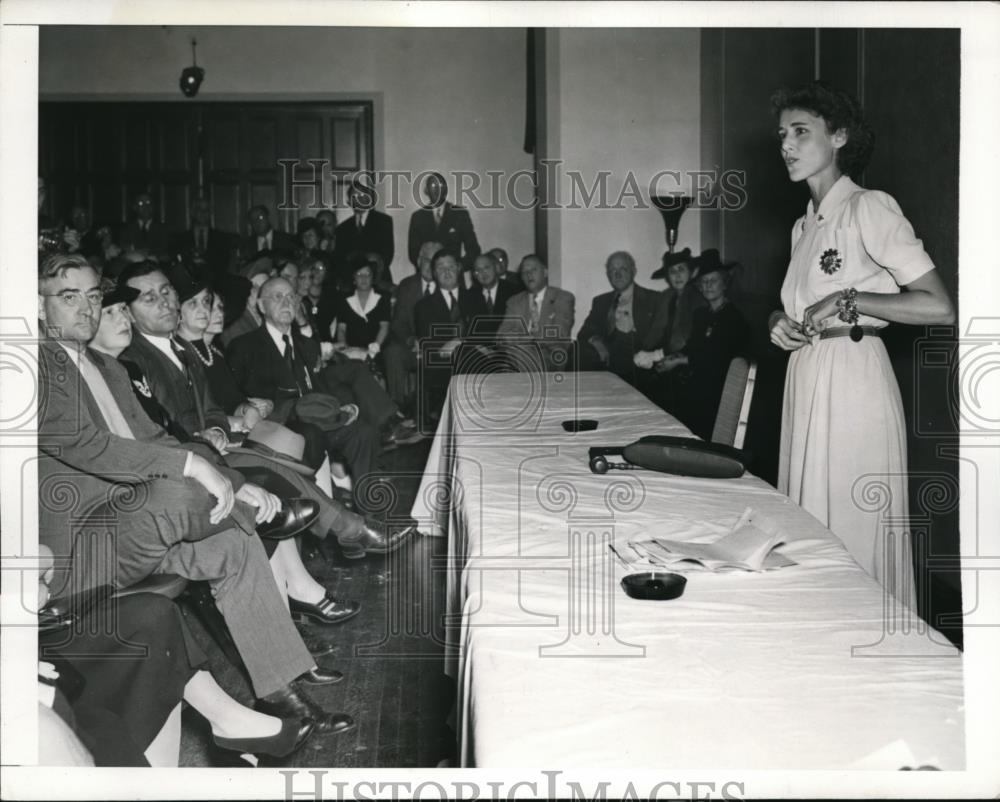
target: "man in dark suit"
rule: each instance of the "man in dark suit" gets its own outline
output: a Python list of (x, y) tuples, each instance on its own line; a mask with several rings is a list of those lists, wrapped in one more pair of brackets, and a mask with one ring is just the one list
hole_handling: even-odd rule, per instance
[(293, 235), (274, 229), (271, 222), (269, 210), (264, 205), (258, 205), (251, 208), (247, 214), (247, 220), (251, 233), (243, 239), (239, 251), (240, 258), (246, 262), (264, 254), (270, 255), (277, 259), (289, 259), (293, 257), (298, 248), (297, 240)]
[(431, 241), (421, 244), (417, 260), (417, 272), (403, 279), (397, 287), (389, 337), (383, 351), (386, 368), (386, 378), (389, 394), (398, 406), (405, 407), (409, 402), (408, 393), (409, 375), (418, 369), (416, 356), (417, 346), (414, 310), (420, 299), (435, 292), (436, 288), (432, 267), (433, 257), (443, 246), (440, 242)]
[(575, 296), (571, 293), (548, 284), (548, 268), (539, 256), (532, 254), (521, 260), (520, 273), (526, 289), (509, 299), (505, 316), (496, 335), (521, 370), (532, 371), (572, 370), (572, 342), (570, 338), (575, 319)]
[(154, 218), (152, 197), (147, 192), (136, 196), (132, 207), (135, 215), (134, 219), (126, 224), (121, 231), (119, 244), (124, 251), (137, 251), (144, 252), (160, 261), (168, 260), (169, 253), (169, 236), (164, 224)]
[(477, 339), (494, 339), (505, 314), (508, 302), (517, 292), (509, 283), (501, 280), (499, 273), (499, 266), (495, 257), (491, 252), (480, 254), (474, 261), (473, 271), (475, 282), (469, 292), (473, 318), (470, 324), (469, 333)]
[(473, 356), (464, 352), (463, 343), (473, 314), (471, 293), (460, 285), (461, 270), (457, 258), (449, 251), (442, 249), (434, 255), (433, 266), (436, 289), (433, 293), (418, 300), (414, 312), (416, 337), (419, 344), (418, 359), (419, 363), (418, 386), (422, 392), (424, 407), (423, 423), (427, 426), (440, 412), (451, 376), (463, 362), (470, 363)]
[(665, 301), (662, 294), (635, 284), (636, 263), (628, 252), (620, 251), (611, 254), (606, 261), (605, 272), (613, 291), (595, 297), (590, 311), (577, 336), (580, 349), (580, 368), (586, 370), (609, 370), (635, 386), (648, 371), (640, 371), (632, 359), (637, 351), (654, 349), (663, 337), (665, 320), (659, 313)]
[(463, 208), (457, 207), (446, 201), (447, 185), (440, 173), (431, 173), (424, 182), (424, 191), (428, 201), (428, 205), (414, 212), (410, 221), (408, 240), (408, 257), (416, 267), (422, 244), (429, 241), (439, 241), (444, 248), (453, 253), (466, 270), (471, 268), (472, 262), (481, 251), (469, 213)]
[(385, 274), (379, 278), (391, 282), (391, 265), (394, 255), (394, 238), (392, 218), (387, 214), (380, 212), (374, 208), (374, 199), (370, 194), (358, 190), (351, 186), (348, 191), (348, 199), (354, 213), (338, 225), (335, 232), (334, 262), (338, 271), (346, 271), (349, 259), (355, 253), (363, 255), (374, 252), (381, 256), (385, 269)]
[(174, 250), (183, 256), (187, 263), (206, 266), (204, 278), (217, 277), (226, 273), (230, 266), (235, 248), (234, 236), (211, 226), (211, 208), (207, 198), (198, 198), (193, 202), (191, 218), (191, 228), (177, 235)]
[[(98, 329), (102, 299), (99, 276), (81, 255), (56, 255), (43, 263), (39, 277), (39, 314), (46, 339), (40, 344), (39, 405), (39, 519), (41, 540), (63, 562), (51, 586), (54, 595), (71, 595), (106, 583), (123, 589), (155, 573), (171, 573), (211, 583), (215, 599), (249, 674), (261, 710), (275, 715), (315, 719), (317, 732), (339, 732), (354, 726), (350, 716), (325, 713), (296, 686), (295, 679), (316, 665), (291, 622), (259, 539), (252, 536), (255, 526), (275, 513), (277, 499), (251, 484), (239, 486), (237, 477), (221, 473), (205, 458), (182, 447), (147, 417), (132, 393), (124, 366), (85, 347)], [(67, 488), (72, 487), (71, 504), (65, 503)]]
[(515, 294), (524, 290), (524, 285), (518, 272), (508, 269), (509, 265), (509, 257), (506, 250), (499, 247), (495, 247), (488, 252), (494, 256), (498, 266), (499, 278), (502, 283), (509, 284)]

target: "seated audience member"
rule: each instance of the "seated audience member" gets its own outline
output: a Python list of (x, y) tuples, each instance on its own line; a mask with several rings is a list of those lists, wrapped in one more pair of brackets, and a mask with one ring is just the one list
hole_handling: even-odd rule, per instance
[(325, 264), (319, 259), (313, 261), (305, 273), (306, 279), (301, 276), (297, 290), (300, 297), (304, 315), (317, 339), (322, 343), (331, 343), (335, 339), (336, 333), (335, 326), (336, 320), (324, 320), (323, 315), (324, 305), (324, 288), (327, 272)]
[(347, 269), (350, 257), (354, 254), (359, 254), (367, 259), (370, 251), (378, 254), (385, 269), (385, 276), (376, 276), (377, 280), (385, 279), (389, 285), (393, 284), (390, 269), (395, 253), (393, 222), (390, 216), (374, 208), (375, 199), (371, 192), (359, 189), (352, 185), (348, 189), (348, 200), (353, 214), (338, 225), (335, 234), (334, 260), (338, 271), (343, 271), (345, 277), (351, 273)]
[(449, 251), (442, 249), (435, 254), (432, 264), (436, 290), (418, 301), (414, 310), (415, 328), (421, 365), (418, 384), (422, 390), (424, 409), (423, 422), (426, 427), (439, 417), (451, 376), (464, 358), (461, 352), (463, 343), (472, 314), (470, 293), (460, 283), (461, 268), (456, 257)]
[(658, 312), (665, 298), (659, 293), (635, 284), (636, 265), (633, 258), (628, 252), (620, 251), (611, 254), (606, 261), (605, 272), (613, 291), (595, 297), (590, 311), (577, 336), (580, 349), (580, 368), (586, 370), (609, 370), (638, 388), (642, 373), (633, 362), (636, 351), (654, 349), (662, 339), (664, 322)]
[(489, 254), (493, 256), (497, 263), (499, 280), (505, 284), (509, 284), (514, 293), (520, 292), (525, 289), (519, 273), (516, 271), (509, 270), (509, 258), (507, 252), (503, 248), (495, 247), (490, 250)]
[(169, 251), (169, 236), (164, 224), (155, 218), (152, 198), (147, 192), (135, 196), (133, 204), (134, 219), (125, 224), (119, 235), (119, 244), (124, 251), (144, 254), (162, 262), (167, 260)]
[(664, 340), (656, 345), (668, 353), (673, 353), (683, 348), (690, 333), (694, 310), (705, 305), (706, 301), (693, 280), (697, 275), (698, 259), (692, 256), (689, 247), (678, 253), (664, 252), (661, 267), (651, 275), (653, 279), (662, 278), (667, 279), (668, 287), (663, 294), (666, 301), (660, 308), (657, 321), (654, 327), (658, 330), (662, 328), (664, 332)]
[(392, 280), (391, 275), (385, 262), (381, 254), (375, 251), (370, 251), (362, 255), (362, 259), (374, 270), (373, 285), (380, 293), (391, 297), (393, 291), (395, 286)]
[(191, 220), (191, 228), (178, 234), (175, 241), (174, 251), (182, 256), (185, 263), (205, 267), (197, 272), (205, 280), (221, 276), (229, 270), (234, 248), (233, 236), (211, 226), (211, 206), (207, 198), (198, 198), (192, 203)]
[(672, 400), (673, 407), (667, 410), (678, 417), (697, 436), (710, 439), (730, 362), (736, 356), (746, 356), (749, 345), (750, 329), (743, 315), (727, 299), (734, 263), (721, 263), (717, 249), (711, 249), (700, 256), (697, 284), (708, 305), (694, 311), (690, 335), (684, 347), (678, 352), (666, 354), (661, 350), (636, 356), (637, 361), (648, 366), (651, 362), (659, 372), (673, 373)]
[(85, 256), (89, 260), (95, 257), (104, 258), (104, 238), (101, 234), (101, 230), (94, 227), (89, 210), (84, 205), (76, 204), (71, 208), (66, 233), (74, 232), (79, 245), (73, 252)]
[(95, 766), (150, 766), (146, 753), (182, 699), (209, 722), (215, 748), (237, 756), (243, 753), (284, 757), (299, 749), (313, 732), (314, 724), (308, 720), (268, 715), (243, 706), (226, 693), (207, 669), (208, 659), (190, 632), (179, 609), (169, 598), (153, 593), (101, 600), (89, 609), (79, 611), (79, 627), (38, 635), (42, 658), (55, 666), (59, 674), (56, 687), (65, 688), (74, 730), (93, 756)]
[(337, 335), (336, 344), (342, 348), (363, 349), (372, 360), (378, 357), (389, 332), (391, 309), (390, 297), (375, 291), (373, 287), (376, 272), (369, 262), (363, 262), (355, 266), (353, 273), (354, 291), (352, 295), (340, 299), (336, 314), (337, 324)]
[(414, 317), (415, 308), (420, 299), (433, 294), (436, 290), (432, 264), (434, 255), (444, 247), (439, 242), (429, 241), (421, 245), (417, 261), (417, 272), (403, 279), (396, 289), (395, 301), (390, 328), (390, 336), (383, 353), (388, 391), (393, 400), (398, 406), (410, 409), (413, 405), (408, 388), (410, 375), (418, 371), (417, 354), (419, 350)]
[[(247, 279), (250, 283), (250, 288), (241, 312), (237, 317), (227, 324), (219, 339), (224, 348), (234, 340), (240, 336), (260, 328), (263, 324), (257, 305), (260, 287), (269, 279), (273, 268), (273, 261), (268, 257), (263, 257), (249, 263), (242, 268), (239, 275)], [(230, 302), (227, 298), (227, 309)]]
[(301, 398), (324, 397), (335, 399), (330, 405), (333, 410), (347, 403), (355, 403), (362, 414), (358, 420), (345, 425), (335, 419), (323, 421), (328, 450), (334, 455), (343, 454), (353, 477), (356, 491), (362, 479), (372, 473), (379, 441), (376, 432), (382, 432), (382, 442), (388, 446), (409, 439), (397, 410), (364, 364), (345, 360), (320, 369), (320, 344), (314, 337), (306, 337), (293, 329), (294, 311), (299, 299), (286, 280), (275, 276), (264, 284), (258, 297), (258, 308), (264, 319), (264, 326), (233, 341), (227, 349), (228, 360), (239, 385), (248, 396), (272, 399), (275, 403), (274, 419), (281, 423), (300, 417)]
[(440, 242), (443, 248), (454, 254), (464, 268), (471, 268), (472, 260), (482, 252), (469, 214), (464, 208), (454, 206), (446, 200), (448, 189), (446, 181), (440, 173), (430, 173), (425, 180), (423, 187), (428, 204), (411, 215), (408, 237), (408, 256), (413, 265), (417, 266), (421, 247), (427, 241)]
[(573, 370), (570, 335), (575, 321), (575, 298), (573, 293), (548, 285), (548, 266), (536, 255), (528, 255), (520, 263), (520, 273), (526, 290), (509, 299), (505, 316), (498, 331), (498, 339), (509, 352), (511, 359), (523, 370)]
[(336, 246), (336, 229), (337, 225), (335, 212), (331, 210), (325, 209), (320, 211), (315, 215), (320, 228), (320, 237), (318, 247), (320, 251), (326, 252), (332, 255)]
[(258, 205), (252, 207), (247, 214), (247, 222), (251, 232), (242, 242), (240, 248), (240, 255), (243, 260), (253, 260), (263, 254), (269, 255), (277, 259), (291, 259), (297, 249), (296, 238), (291, 235), (273, 228), (270, 217), (270, 213), (266, 206)]
[(475, 283), (470, 290), (473, 313), (476, 319), (473, 333), (477, 336), (494, 337), (506, 312), (508, 301), (517, 293), (510, 284), (501, 280), (499, 272), (499, 264), (492, 252), (481, 254), (473, 261), (473, 272)]
[[(324, 712), (294, 682), (317, 667), (291, 622), (269, 567), (262, 542), (250, 534), (264, 526), (269, 537), (289, 537), (301, 529), (303, 522), (283, 517), (277, 529), (270, 523), (279, 507), (278, 499), (248, 482), (238, 487), (199, 453), (184, 449), (146, 416), (132, 394), (124, 366), (87, 348), (99, 325), (102, 297), (98, 276), (82, 257), (58, 255), (44, 261), (39, 274), (39, 314), (45, 339), (40, 343), (39, 465), (40, 531), (42, 540), (60, 562), (49, 588), (54, 597), (74, 595), (105, 584), (124, 589), (154, 573), (175, 573), (190, 579), (208, 581), (252, 682), (259, 711), (286, 718), (312, 719), (318, 733), (342, 732), (354, 725), (349, 716)], [(51, 503), (68, 478), (74, 483), (74, 504)]]

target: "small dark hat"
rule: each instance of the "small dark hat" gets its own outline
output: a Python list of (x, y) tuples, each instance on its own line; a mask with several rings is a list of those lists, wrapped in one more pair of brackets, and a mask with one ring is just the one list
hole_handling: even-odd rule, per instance
[(698, 275), (702, 276), (710, 272), (726, 272), (741, 265), (737, 262), (722, 262), (718, 249), (712, 248), (704, 251), (695, 261), (698, 268)]
[(661, 267), (650, 276), (654, 279), (660, 278), (667, 279), (669, 268), (674, 265), (684, 263), (688, 263), (691, 267), (693, 272), (696, 265), (690, 249), (686, 247), (682, 251), (676, 252), (667, 252), (663, 255)]
[(182, 304), (193, 297), (206, 288), (206, 284), (194, 276), (190, 270), (182, 263), (178, 263), (171, 266), (167, 273), (167, 277), (177, 293), (179, 301)]
[(102, 308), (106, 308), (119, 303), (131, 304), (141, 294), (139, 290), (126, 285), (118, 285), (112, 284), (104, 291), (102, 301)]

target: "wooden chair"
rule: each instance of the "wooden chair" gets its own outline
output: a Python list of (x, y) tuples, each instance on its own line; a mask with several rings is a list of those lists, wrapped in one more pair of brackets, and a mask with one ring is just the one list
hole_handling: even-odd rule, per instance
[(711, 438), (711, 442), (732, 446), (737, 449), (743, 448), (757, 371), (757, 361), (737, 357), (731, 360), (723, 388), (720, 404)]

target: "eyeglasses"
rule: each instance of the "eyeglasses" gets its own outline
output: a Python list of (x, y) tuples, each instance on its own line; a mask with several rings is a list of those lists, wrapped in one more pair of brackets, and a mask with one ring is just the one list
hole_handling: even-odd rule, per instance
[(86, 303), (92, 306), (100, 306), (104, 295), (100, 289), (93, 289), (85, 292), (78, 290), (65, 290), (59, 293), (53, 294), (44, 294), (43, 297), (52, 297), (59, 298), (66, 307), (73, 308), (79, 308)]
[(298, 300), (298, 295), (293, 293), (278, 293), (260, 297), (262, 298), (260, 300), (273, 302), (277, 304), (292, 303)]

